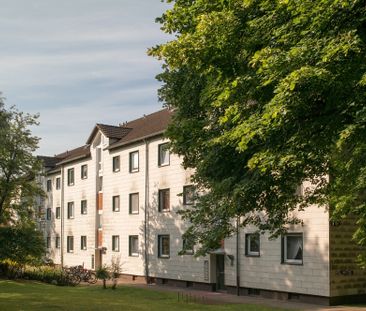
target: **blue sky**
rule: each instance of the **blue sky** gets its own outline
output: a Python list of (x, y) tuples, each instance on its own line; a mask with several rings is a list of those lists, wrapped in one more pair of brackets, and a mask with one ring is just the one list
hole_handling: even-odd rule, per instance
[(52, 155), (84, 144), (95, 123), (118, 124), (161, 109), (162, 105), (157, 98), (158, 83), (154, 78), (161, 70), (160, 62), (146, 55), (147, 48), (169, 39), (154, 21), (168, 8), (167, 4), (156, 0), (0, 0), (0, 90), (5, 98), (7, 106), (15, 105), (18, 109), (30, 113), (40, 113), (40, 125), (32, 131), (41, 138), (40, 147), (37, 154)]

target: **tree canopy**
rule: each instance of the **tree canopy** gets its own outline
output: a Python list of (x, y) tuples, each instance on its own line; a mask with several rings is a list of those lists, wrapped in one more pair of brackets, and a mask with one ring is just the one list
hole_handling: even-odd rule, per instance
[(39, 139), (33, 136), (29, 128), (37, 124), (37, 116), (21, 113), (14, 108), (6, 109), (2, 99), (0, 99), (0, 225), (13, 223), (14, 224), (23, 222), (29, 220), (33, 211), (36, 196), (42, 194), (41, 186), (37, 183), (36, 177), (41, 173), (41, 163), (33, 153), (37, 149)]
[[(218, 241), (235, 231), (233, 219), (241, 215), (241, 225), (253, 224), (275, 236), (283, 232), (289, 224), (301, 222), (291, 212), (314, 203), (329, 207), (333, 219), (340, 219), (352, 213), (359, 217), (355, 238), (362, 245), (366, 245), (366, 48), (366, 2), (359, 0), (166, 0), (174, 5), (158, 19), (164, 32), (175, 36), (173, 40), (150, 49), (149, 53), (163, 62), (163, 72), (157, 76), (163, 85), (159, 91), (160, 100), (177, 111), (167, 132), (172, 150), (183, 157), (185, 167), (195, 168), (194, 180), (203, 189), (209, 189), (195, 207), (182, 214), (193, 223), (187, 234), (203, 245), (200, 254), (217, 247)], [(301, 195), (295, 193), (296, 187), (305, 181), (313, 182), (314, 186)]]

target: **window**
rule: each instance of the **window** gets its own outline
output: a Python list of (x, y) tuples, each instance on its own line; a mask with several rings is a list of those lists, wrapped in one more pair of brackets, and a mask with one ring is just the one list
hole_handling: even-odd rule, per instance
[(170, 164), (170, 158), (169, 147), (168, 149), (169, 144), (167, 143), (162, 144), (158, 145), (158, 165), (161, 166), (166, 166)]
[(113, 235), (112, 238), (112, 251), (119, 252), (119, 236), (117, 235)]
[(51, 220), (51, 208), (47, 208), (46, 213), (46, 218), (47, 220)]
[(129, 159), (130, 163), (129, 168), (131, 173), (134, 172), (138, 172), (139, 170), (139, 152), (137, 151), (133, 152), (131, 152), (130, 155)]
[(120, 210), (120, 196), (113, 196), (112, 199), (112, 208), (113, 212), (119, 212)]
[(74, 237), (72, 236), (67, 236), (67, 251), (68, 253), (72, 253), (74, 249)]
[(159, 212), (166, 212), (170, 210), (170, 189), (163, 189), (159, 190), (159, 199), (158, 197)]
[(245, 254), (246, 256), (250, 256), (259, 257), (260, 255), (260, 235), (258, 234), (252, 233), (254, 234), (246, 234), (245, 237)]
[(161, 258), (169, 258), (170, 256), (170, 236), (168, 235), (158, 235), (158, 257)]
[(49, 236), (47, 236), (46, 241), (46, 248), (51, 248), (51, 237)]
[(138, 248), (139, 250), (138, 243), (138, 236), (136, 235), (132, 235), (134, 236), (129, 236), (129, 256), (137, 257), (138, 255)]
[(81, 236), (81, 240), (79, 241), (81, 241), (80, 248), (82, 250), (86, 250), (87, 248), (87, 237), (85, 236)]
[(183, 253), (187, 255), (193, 255), (194, 251), (194, 241), (188, 238), (183, 238)]
[(52, 190), (52, 180), (48, 179), (50, 180), (47, 180), (47, 190), (48, 192)]
[(82, 165), (81, 168), (81, 179), (87, 179), (88, 173), (87, 169), (87, 165)]
[(55, 241), (55, 246), (56, 248), (60, 248), (60, 237), (58, 236), (56, 236)]
[(82, 215), (86, 215), (87, 213), (87, 200), (81, 200), (81, 213)]
[(72, 169), (68, 169), (67, 174), (68, 186), (70, 186), (74, 185), (74, 168), (70, 168)]
[(195, 200), (195, 187), (191, 185), (188, 185), (183, 187), (183, 204), (186, 205), (193, 205)]
[(56, 180), (56, 190), (60, 190), (61, 186), (61, 181), (60, 177), (57, 177)]
[(285, 235), (282, 238), (282, 261), (283, 263), (294, 264), (302, 264), (303, 262), (303, 237), (302, 233), (293, 233)]
[(138, 214), (139, 212), (139, 193), (133, 193), (129, 195), (129, 213), (132, 214)]
[(113, 172), (119, 172), (120, 170), (120, 156), (114, 156), (112, 160)]
[(56, 219), (60, 219), (60, 211), (61, 213), (60, 207), (56, 207)]
[(69, 219), (73, 219), (74, 217), (74, 202), (68, 202), (67, 205), (67, 218)]

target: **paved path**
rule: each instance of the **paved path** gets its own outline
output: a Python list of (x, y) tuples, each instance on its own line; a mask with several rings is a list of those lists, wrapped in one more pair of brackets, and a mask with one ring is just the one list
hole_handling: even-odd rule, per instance
[(290, 310), (313, 311), (366, 311), (366, 307), (333, 306), (333, 307), (323, 306), (294, 302), (248, 296), (239, 296), (223, 293), (195, 290), (191, 290), (184, 288), (166, 286), (139, 284), (127, 282), (124, 281), (123, 284), (154, 290), (168, 292), (177, 292), (177, 300), (179, 294), (179, 299), (194, 301), (210, 304), (254, 304), (263, 305), (271, 307), (276, 307), (284, 310), (288, 309)]

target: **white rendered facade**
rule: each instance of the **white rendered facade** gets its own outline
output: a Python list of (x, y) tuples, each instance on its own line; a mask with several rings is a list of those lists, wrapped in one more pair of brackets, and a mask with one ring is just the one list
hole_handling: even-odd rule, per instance
[[(87, 143), (88, 152), (62, 159), (57, 166), (48, 172), (46, 179), (51, 181), (52, 186), (49, 190), (43, 208), (51, 208), (51, 218), (47, 219), (44, 228), (45, 236), (50, 242), (48, 250), (49, 257), (57, 264), (66, 266), (83, 265), (87, 268), (94, 269), (103, 264), (110, 265), (113, 258), (120, 259), (123, 274), (169, 284), (235, 291), (238, 284), (240, 293), (247, 294), (257, 294), (261, 291), (269, 296), (289, 299), (298, 295), (309, 297), (308, 301), (315, 302), (321, 298), (330, 299), (332, 290), (330, 252), (330, 229), (328, 212), (316, 206), (310, 207), (300, 215), (304, 222), (303, 226), (295, 226), (288, 231), (301, 239), (301, 259), (284, 261), (284, 251), (287, 241), (282, 239), (271, 240), (265, 235), (260, 235), (259, 252), (247, 252), (247, 234), (255, 233), (255, 228), (247, 228), (240, 230), (239, 239), (235, 236), (225, 239), (222, 249), (204, 257), (195, 258), (192, 254), (181, 255), (177, 254), (182, 250), (182, 236), (188, 225), (182, 221), (176, 211), (190, 207), (183, 204), (183, 187), (191, 185), (191, 172), (183, 169), (180, 158), (172, 153), (159, 164), (159, 151), (161, 145), (167, 142), (160, 131), (152, 132), (148, 135), (127, 140), (108, 137), (102, 129), (96, 127)], [(163, 210), (159, 209), (159, 198), (162, 194), (169, 201)], [(72, 168), (74, 172), (74, 181), (70, 184), (68, 177)], [(151, 121), (148, 116), (138, 121), (142, 124)], [(56, 189), (56, 178), (60, 178), (60, 189)], [(60, 206), (60, 217), (56, 219), (56, 210)], [(138, 152), (138, 167), (130, 162), (135, 161)], [(56, 237), (60, 237), (59, 249), (56, 246)], [(69, 211), (73, 202), (73, 216)], [(87, 168), (87, 176), (85, 179), (85, 164)], [(84, 165), (84, 177), (81, 171)], [(133, 134), (134, 127), (128, 135)], [(281, 293), (277, 295), (267, 293)], [(71, 238), (73, 243), (71, 250)]]

